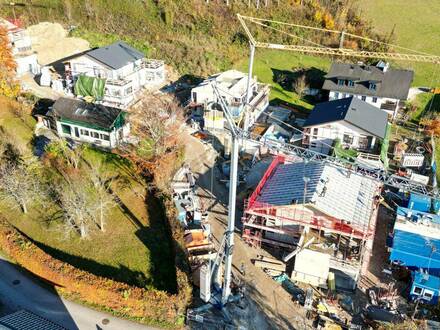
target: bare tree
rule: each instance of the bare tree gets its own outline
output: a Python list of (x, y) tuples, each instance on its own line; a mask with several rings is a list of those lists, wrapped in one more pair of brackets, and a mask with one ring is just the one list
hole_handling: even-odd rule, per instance
[(301, 97), (302, 97), (308, 86), (307, 85), (307, 81), (306, 76), (305, 74), (301, 74), (295, 81), (293, 86), (296, 93)]
[(38, 197), (42, 195), (43, 190), (38, 180), (36, 175), (27, 168), (22, 165), (8, 164), (2, 164), (0, 167), (0, 188), (1, 198), (9, 202), (14, 205), (18, 205), (24, 214), (28, 212), (28, 204), (30, 203)]
[(90, 185), (82, 180), (72, 180), (72, 183), (66, 186), (62, 185), (58, 186), (57, 190), (64, 214), (66, 232), (76, 231), (80, 233), (80, 238), (85, 238), (89, 235), (90, 227), (94, 222), (93, 207), (90, 197)]
[(151, 139), (154, 143), (154, 155), (158, 156), (162, 154), (176, 143), (175, 139), (180, 132), (183, 122), (183, 111), (178, 105), (175, 99), (165, 96), (158, 96), (152, 95), (133, 110), (130, 116), (130, 122), (137, 136), (138, 136), (142, 139)]
[(93, 204), (93, 213), (96, 220), (95, 221), (99, 226), (100, 230), (104, 232), (105, 230), (105, 220), (107, 215), (111, 210), (113, 208), (118, 205), (112, 191), (111, 187), (113, 179), (107, 175), (107, 173), (104, 168), (102, 162), (96, 162), (91, 165), (90, 174), (90, 178), (94, 188), (93, 195), (94, 199)]

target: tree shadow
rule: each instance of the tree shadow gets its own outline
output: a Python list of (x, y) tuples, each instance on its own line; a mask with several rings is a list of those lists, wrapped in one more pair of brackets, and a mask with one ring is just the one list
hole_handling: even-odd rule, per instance
[(326, 72), (318, 68), (314, 67), (308, 68), (294, 68), (291, 70), (280, 70), (275, 68), (271, 68), (273, 76), (273, 82), (277, 83), (285, 90), (290, 91), (294, 91), (294, 82), (302, 76), (304, 76), (306, 85), (313, 89), (320, 89), (324, 83)]
[[(1, 294), (0, 297), (0, 305), (7, 306), (2, 310), (2, 314), (9, 314), (24, 309), (33, 313), (40, 317), (50, 321), (46, 325), (40, 324), (38, 326), (50, 328), (52, 322), (65, 328), (73, 330), (79, 329), (55, 288), (59, 285), (30, 272), (24, 268), (0, 258), (0, 268), (2, 271), (0, 277)], [(37, 328), (37, 324), (28, 324), (29, 328)], [(20, 325), (16, 324), (18, 330)], [(17, 320), (22, 322), (25, 320)]]

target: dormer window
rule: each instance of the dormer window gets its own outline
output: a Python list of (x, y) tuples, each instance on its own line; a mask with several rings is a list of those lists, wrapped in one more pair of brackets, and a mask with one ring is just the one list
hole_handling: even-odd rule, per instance
[(377, 87), (376, 83), (372, 82), (370, 82), (369, 87), (370, 90), (374, 91), (378, 88)]
[(345, 80), (341, 79), (338, 79), (338, 86), (344, 86), (345, 84)]
[(348, 80), (348, 87), (354, 87), (354, 85), (355, 85), (353, 80)]

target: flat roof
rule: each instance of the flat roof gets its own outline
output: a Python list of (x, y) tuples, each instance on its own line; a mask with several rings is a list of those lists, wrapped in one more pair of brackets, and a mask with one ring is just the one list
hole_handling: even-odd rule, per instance
[(112, 44), (102, 47), (91, 50), (84, 54), (115, 70), (119, 69), (125, 66), (130, 63), (134, 62), (145, 57), (145, 55), (139, 51), (122, 41), (117, 41)]
[(6, 315), (0, 318), (0, 329), (15, 330), (67, 330), (67, 329), (45, 318), (26, 310), (21, 310), (14, 313)]

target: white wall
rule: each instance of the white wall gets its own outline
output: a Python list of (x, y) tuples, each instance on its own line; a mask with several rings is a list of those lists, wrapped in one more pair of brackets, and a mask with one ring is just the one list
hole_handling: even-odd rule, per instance
[[(359, 147), (359, 138), (371, 136), (372, 135), (363, 130), (344, 121), (338, 121), (340, 122), (329, 123), (331, 124), (313, 126), (307, 128), (309, 131), (308, 135), (310, 143), (309, 148), (315, 151), (327, 154), (330, 150), (333, 144), (335, 139), (339, 138), (343, 145), (346, 145), (343, 140), (344, 135), (347, 134), (353, 136), (353, 142), (349, 146), (355, 149)], [(373, 136), (373, 145), (376, 140)], [(316, 133), (315, 128), (317, 131)]]
[(32, 54), (28, 56), (18, 57), (15, 58), (15, 59), (17, 66), (16, 71), (17, 75), (21, 75), (25, 73), (30, 72), (33, 74), (36, 74), (40, 72), (40, 67), (37, 60), (37, 54)]
[[(92, 129), (80, 126), (73, 124), (57, 121), (56, 124), (57, 132), (60, 137), (69, 138), (74, 140), (93, 144), (104, 147), (113, 148), (118, 145), (119, 135), (117, 134), (122, 134), (123, 139), (128, 136), (130, 131), (130, 125), (124, 125), (123, 127), (116, 131), (109, 132)], [(110, 140), (106, 140), (99, 138), (93, 137), (92, 133), (104, 134), (109, 136)], [(66, 125), (71, 127), (71, 135), (63, 133), (62, 126), (60, 125)], [(89, 133), (89, 135), (82, 134), (81, 130), (87, 130)], [(75, 132), (75, 128), (77, 128), (79, 133), (79, 137), (76, 136)], [(121, 131), (121, 133), (118, 132)]]
[[(353, 96), (357, 97), (358, 99), (362, 99), (362, 96), (365, 96), (365, 102), (376, 107), (380, 109), (382, 105), (389, 102), (396, 103), (396, 107), (393, 111), (383, 109), (388, 113), (388, 114), (394, 118), (395, 117), (398, 106), (399, 101), (400, 100), (396, 99), (381, 97), (377, 97), (377, 101), (373, 103), (373, 96), (369, 96), (350, 93), (346, 93), (335, 91), (330, 91), (329, 96), (329, 101), (333, 100), (340, 99), (348, 97)], [(338, 98), (336, 97), (336, 93), (339, 93)]]

